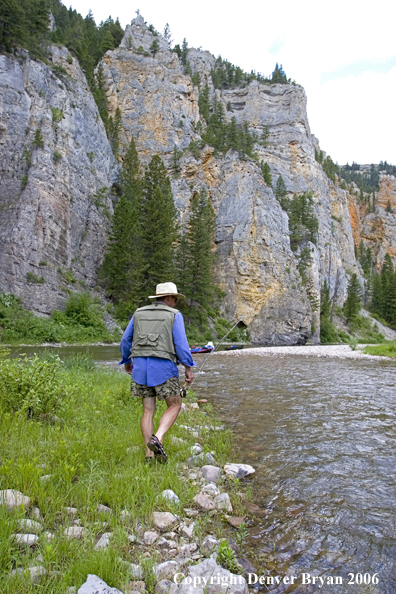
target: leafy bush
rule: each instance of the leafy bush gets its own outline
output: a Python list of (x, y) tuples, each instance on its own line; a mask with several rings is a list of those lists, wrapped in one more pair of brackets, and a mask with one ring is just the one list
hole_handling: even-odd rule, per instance
[(237, 561), (235, 551), (230, 547), (229, 543), (224, 539), (220, 544), (217, 559), (217, 563), (234, 574), (241, 574), (243, 570)]
[(36, 417), (41, 414), (52, 414), (62, 409), (66, 395), (60, 373), (61, 361), (57, 355), (45, 360), (35, 355), (27, 360), (5, 358), (0, 361), (0, 400), (3, 408), (10, 412), (26, 412), (29, 417)]

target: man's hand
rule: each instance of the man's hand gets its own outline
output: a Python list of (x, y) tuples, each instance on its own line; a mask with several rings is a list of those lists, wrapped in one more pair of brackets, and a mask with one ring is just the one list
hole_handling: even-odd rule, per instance
[(124, 364), (124, 369), (127, 374), (132, 375), (132, 370), (133, 366), (131, 361), (130, 363)]
[(191, 367), (185, 366), (185, 380), (187, 384), (188, 384), (192, 383), (194, 376)]

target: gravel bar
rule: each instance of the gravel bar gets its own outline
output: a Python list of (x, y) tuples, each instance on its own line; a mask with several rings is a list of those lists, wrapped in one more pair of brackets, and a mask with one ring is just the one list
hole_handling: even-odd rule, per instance
[(361, 349), (365, 348), (368, 345), (360, 345), (355, 351), (348, 345), (310, 345), (306, 346), (289, 346), (267, 347), (256, 347), (239, 350), (215, 352), (215, 356), (243, 356), (254, 355), (274, 357), (287, 355), (334, 358), (339, 358), (344, 359), (348, 358), (357, 359), (390, 359), (387, 357), (370, 355), (363, 353)]

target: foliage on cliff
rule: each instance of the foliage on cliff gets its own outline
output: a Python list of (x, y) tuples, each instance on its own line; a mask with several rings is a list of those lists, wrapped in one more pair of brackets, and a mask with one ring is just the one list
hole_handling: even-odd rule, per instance
[(8, 51), (16, 47), (21, 47), (28, 50), (35, 56), (42, 57), (44, 54), (43, 42), (49, 41), (49, 35), (50, 2), (47, 0), (2, 0), (0, 14), (0, 47), (2, 46)]
[(205, 310), (211, 306), (216, 293), (213, 275), (214, 261), (212, 250), (214, 239), (215, 214), (204, 189), (192, 196), (190, 216), (185, 230), (180, 229), (168, 174), (161, 159), (157, 154), (152, 158), (143, 176), (133, 138), (124, 159), (121, 175), (122, 195), (115, 208), (109, 242), (100, 275), (108, 296), (114, 301), (116, 316), (125, 324), (136, 307), (146, 304), (148, 295), (155, 293), (156, 284), (177, 278), (180, 290), (189, 296), (188, 309), (188, 322), (201, 325), (206, 318)]

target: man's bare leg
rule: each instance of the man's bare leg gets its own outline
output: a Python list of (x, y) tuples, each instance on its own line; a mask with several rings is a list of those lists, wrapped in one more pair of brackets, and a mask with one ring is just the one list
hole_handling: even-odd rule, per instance
[(160, 420), (159, 427), (156, 435), (160, 442), (162, 442), (164, 436), (176, 420), (181, 408), (182, 402), (181, 396), (179, 394), (166, 398), (167, 410), (163, 414)]
[(156, 409), (156, 397), (147, 397), (142, 399), (143, 401), (143, 413), (141, 421), (141, 430), (146, 448), (146, 457), (152, 457), (154, 456), (153, 452), (148, 449), (147, 444), (151, 438), (154, 432), (154, 427), (153, 420)]

